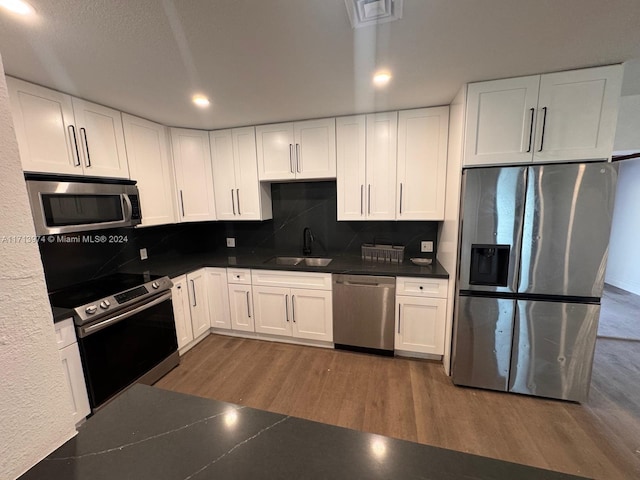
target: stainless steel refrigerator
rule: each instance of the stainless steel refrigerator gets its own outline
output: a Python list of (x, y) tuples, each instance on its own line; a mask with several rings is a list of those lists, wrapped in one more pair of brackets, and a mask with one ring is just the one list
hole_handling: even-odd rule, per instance
[(603, 286), (617, 174), (616, 166), (609, 163), (591, 163), (479, 168), (464, 170), (458, 291), (456, 306), (452, 372), (454, 384), (582, 402), (587, 399), (589, 389)]

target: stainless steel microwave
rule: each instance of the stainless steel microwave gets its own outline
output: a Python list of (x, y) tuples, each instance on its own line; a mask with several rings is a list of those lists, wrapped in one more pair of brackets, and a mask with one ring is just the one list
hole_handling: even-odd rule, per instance
[(139, 193), (134, 181), (90, 178), (38, 176), (33, 174), (25, 176), (36, 233), (42, 235), (61, 234), (102, 229), (136, 226), (142, 220), (139, 198)]

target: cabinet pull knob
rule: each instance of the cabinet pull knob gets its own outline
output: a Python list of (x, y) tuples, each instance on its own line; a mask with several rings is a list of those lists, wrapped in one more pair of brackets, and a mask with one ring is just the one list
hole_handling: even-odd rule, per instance
[(247, 308), (248, 314), (248, 318), (251, 318), (250, 301), (250, 295), (249, 291), (246, 292)]
[[(73, 125), (69, 125), (68, 128), (70, 131), (73, 142), (72, 146), (75, 153), (74, 166), (80, 166), (81, 164), (80, 157), (75, 128)], [(77, 159), (77, 164), (76, 162)]]
[(300, 146), (297, 142), (296, 145), (296, 169), (298, 173), (301, 173), (300, 164)]
[(194, 307), (197, 306), (196, 292), (194, 280), (190, 280), (191, 282), (193, 294), (193, 305)]
[(527, 152), (531, 152), (532, 146), (533, 130), (534, 122), (535, 108), (530, 108), (530, 125), (529, 140)]
[(546, 126), (547, 108), (548, 107), (543, 107), (543, 113), (544, 111), (543, 118), (542, 130), (540, 146), (538, 152), (541, 152), (543, 149), (544, 139)]
[(91, 167), (90, 153), (89, 150), (87, 137), (86, 130), (83, 126), (80, 129), (81, 136), (83, 137), (86, 151), (86, 159), (85, 166), (87, 167)]
[(236, 215), (235, 208), (235, 200), (234, 196), (233, 189), (231, 189), (232, 205), (233, 214), (234, 216)]
[(296, 323), (295, 316), (295, 295), (292, 295), (292, 300), (291, 304), (292, 308), (292, 319), (294, 323)]
[(289, 322), (288, 305), (288, 295), (285, 295), (285, 316), (286, 322)]
[(236, 189), (237, 204), (238, 214), (239, 215), (241, 215), (241, 210), (239, 196), (239, 189)]
[(184, 203), (183, 196), (183, 192), (181, 189), (179, 192), (180, 196), (181, 208), (182, 215), (184, 218), (185, 214)]

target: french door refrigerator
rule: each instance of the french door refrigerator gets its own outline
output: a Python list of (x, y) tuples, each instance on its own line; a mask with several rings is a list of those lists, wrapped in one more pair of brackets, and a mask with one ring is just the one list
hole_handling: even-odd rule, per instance
[(603, 286), (617, 174), (617, 167), (609, 163), (590, 163), (478, 168), (463, 171), (463, 189), (459, 275), (456, 309), (452, 375), (454, 384), (582, 402), (587, 399), (589, 389)]

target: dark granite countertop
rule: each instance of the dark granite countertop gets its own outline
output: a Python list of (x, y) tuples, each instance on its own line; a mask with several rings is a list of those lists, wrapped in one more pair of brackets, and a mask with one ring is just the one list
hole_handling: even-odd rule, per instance
[[(132, 273), (141, 273), (146, 272), (173, 277), (204, 267), (230, 267), (259, 269), (322, 272), (341, 274), (358, 274), (421, 277), (440, 278), (448, 278), (449, 274), (435, 258), (431, 266), (416, 266), (407, 259), (402, 263), (377, 262), (365, 261), (358, 255), (352, 254), (325, 255), (333, 260), (329, 265), (322, 267), (311, 267), (304, 264), (293, 266), (277, 265), (268, 261), (276, 255), (274, 251), (237, 251), (229, 250), (224, 252), (218, 251), (196, 254), (180, 254), (174, 253), (151, 257), (147, 260), (140, 261), (135, 265), (129, 265), (123, 270)], [(288, 256), (301, 256), (295, 253)], [(277, 253), (283, 257), (288, 254)]]
[(254, 409), (177, 393), (141, 385), (135, 385), (81, 426), (77, 435), (21, 476), (21, 480), (118, 480), (283, 479), (394, 479), (557, 480), (582, 478), (531, 467), (361, 432)]

